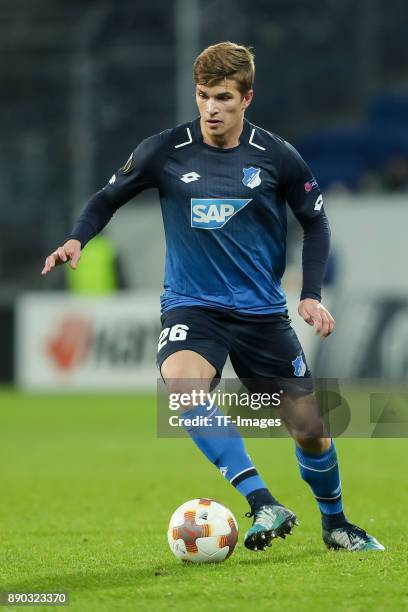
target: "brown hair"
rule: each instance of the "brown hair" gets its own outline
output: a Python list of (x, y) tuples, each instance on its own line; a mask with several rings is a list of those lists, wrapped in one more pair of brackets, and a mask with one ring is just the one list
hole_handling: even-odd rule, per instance
[(250, 48), (227, 41), (207, 47), (201, 53), (196, 59), (194, 65), (194, 78), (196, 85), (205, 85), (210, 87), (215, 85), (227, 78), (235, 80), (238, 88), (242, 95), (246, 93), (252, 88), (255, 74), (254, 54)]

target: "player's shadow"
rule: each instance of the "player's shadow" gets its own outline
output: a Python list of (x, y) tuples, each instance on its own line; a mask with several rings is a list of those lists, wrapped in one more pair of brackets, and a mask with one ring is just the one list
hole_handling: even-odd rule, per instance
[[(234, 564), (238, 566), (255, 565), (264, 565), (273, 563), (275, 565), (280, 564), (284, 565), (309, 558), (316, 557), (316, 551), (311, 549), (305, 550), (292, 550), (280, 553), (276, 553), (275, 551), (267, 551), (256, 553), (250, 553), (250, 556), (236, 560)], [(321, 552), (325, 552), (323, 548)]]

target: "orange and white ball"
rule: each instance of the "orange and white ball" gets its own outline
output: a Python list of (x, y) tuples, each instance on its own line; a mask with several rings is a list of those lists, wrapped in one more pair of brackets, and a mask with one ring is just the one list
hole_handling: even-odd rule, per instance
[(182, 560), (198, 563), (219, 562), (223, 561), (231, 555), (236, 545), (238, 537), (238, 526), (235, 518), (231, 511), (220, 503), (210, 499), (203, 498), (188, 501), (181, 505), (173, 514), (170, 520), (168, 531), (168, 540), (170, 548), (176, 557)]

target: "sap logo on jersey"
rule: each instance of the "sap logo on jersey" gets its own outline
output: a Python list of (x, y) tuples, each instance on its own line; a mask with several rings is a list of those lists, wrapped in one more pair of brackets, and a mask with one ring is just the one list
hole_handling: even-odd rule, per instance
[(234, 215), (245, 207), (253, 199), (207, 199), (191, 198), (191, 223), (192, 227), (207, 229), (218, 229), (223, 227)]

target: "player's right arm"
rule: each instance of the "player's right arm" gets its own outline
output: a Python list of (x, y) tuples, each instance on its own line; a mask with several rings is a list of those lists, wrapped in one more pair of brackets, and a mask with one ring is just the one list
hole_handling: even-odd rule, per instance
[(108, 184), (90, 198), (66, 241), (47, 257), (41, 275), (46, 275), (56, 266), (70, 261), (71, 268), (75, 270), (78, 264), (82, 250), (90, 240), (104, 228), (118, 209), (135, 196), (146, 189), (157, 186), (157, 179), (160, 169), (162, 145), (168, 131), (166, 131), (146, 139), (135, 149), (124, 166), (117, 171), (111, 178)]

